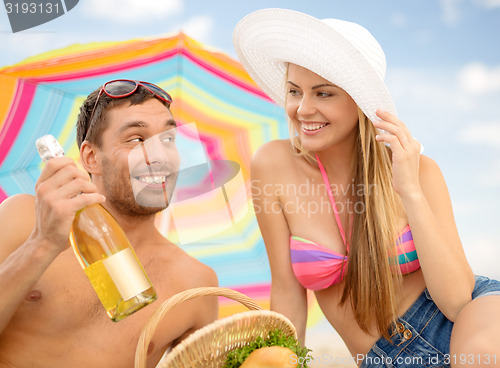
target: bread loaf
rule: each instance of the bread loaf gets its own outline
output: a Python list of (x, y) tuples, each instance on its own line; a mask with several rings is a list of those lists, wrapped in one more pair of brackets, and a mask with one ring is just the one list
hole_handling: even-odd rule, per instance
[(295, 368), (298, 366), (297, 357), (293, 351), (287, 348), (279, 346), (271, 346), (269, 347), (265, 347), (254, 350), (243, 363), (239, 368)]

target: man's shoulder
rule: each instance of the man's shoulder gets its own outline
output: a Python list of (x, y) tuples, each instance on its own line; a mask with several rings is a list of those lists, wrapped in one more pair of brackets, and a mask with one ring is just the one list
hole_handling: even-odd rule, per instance
[(35, 196), (28, 194), (16, 194), (4, 200), (0, 205), (0, 222), (4, 225), (10, 224), (10, 226), (16, 225), (33, 227), (35, 222)]
[(218, 284), (217, 276), (215, 272), (211, 267), (197, 259), (195, 256), (191, 255), (179, 246), (167, 240), (165, 247), (165, 264), (172, 266), (171, 270), (175, 270), (175, 277), (183, 279), (185, 282), (191, 284), (186, 286), (190, 287), (213, 286), (217, 286)]
[[(195, 257), (189, 254), (179, 246), (176, 246), (183, 256), (187, 272), (191, 275), (191, 280), (195, 283), (200, 283), (199, 287), (200, 286), (218, 286), (218, 281), (217, 276), (213, 268), (202, 262)], [(195, 285), (191, 287), (197, 287)]]
[(3, 214), (4, 211), (20, 212), (28, 210), (34, 210), (35, 204), (35, 198), (32, 194), (27, 194), (21, 193), (23, 194), (16, 194), (5, 199), (4, 201), (0, 203), (0, 214)]
[(26, 241), (33, 230), (36, 221), (35, 212), (35, 197), (28, 194), (16, 194), (4, 200), (0, 205), (0, 223), (2, 223), (2, 227), (10, 231), (3, 232), (0, 242), (0, 259), (4, 259), (9, 254)]

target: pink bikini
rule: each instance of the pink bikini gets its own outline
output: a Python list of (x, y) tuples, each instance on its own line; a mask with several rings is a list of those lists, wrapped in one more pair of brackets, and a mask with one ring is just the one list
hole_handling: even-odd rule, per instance
[[(334, 284), (341, 282), (345, 275), (348, 262), (348, 255), (343, 255), (332, 250), (326, 247), (303, 238), (291, 235), (290, 239), (291, 259), (294, 273), (297, 279), (305, 288), (313, 290), (319, 290), (324, 289)], [(406, 274), (416, 271), (420, 267), (411, 231), (408, 224), (398, 237), (396, 244), (399, 265), (402, 274)], [(316, 156), (323, 180), (328, 190), (328, 194), (347, 254), (349, 253), (349, 244), (346, 239), (346, 235), (342, 226), (330, 184), (325, 169), (317, 156)]]

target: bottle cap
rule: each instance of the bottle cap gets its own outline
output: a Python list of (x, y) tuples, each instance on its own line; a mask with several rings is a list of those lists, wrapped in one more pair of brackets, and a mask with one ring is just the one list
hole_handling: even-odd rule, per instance
[(59, 143), (54, 136), (50, 135), (46, 135), (39, 138), (36, 142), (36, 146), (39, 154), (43, 161), (46, 162), (54, 157), (59, 157), (64, 156), (64, 151)]

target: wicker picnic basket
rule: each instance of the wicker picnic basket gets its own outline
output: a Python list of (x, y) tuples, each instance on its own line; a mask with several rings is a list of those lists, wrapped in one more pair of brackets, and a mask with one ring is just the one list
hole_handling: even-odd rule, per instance
[(148, 347), (157, 325), (169, 310), (184, 301), (203, 296), (222, 296), (240, 302), (251, 311), (238, 313), (226, 318), (220, 319), (198, 330), (186, 338), (168, 353), (156, 368), (220, 368), (224, 366), (229, 352), (237, 348), (247, 345), (258, 337), (267, 338), (269, 332), (279, 328), (288, 336), (296, 336), (296, 331), (292, 323), (281, 314), (263, 309), (250, 298), (243, 294), (227, 288), (209, 287), (203, 287), (186, 290), (173, 296), (166, 301), (155, 311), (146, 325), (143, 329), (137, 345), (135, 360), (135, 368), (145, 368)]

